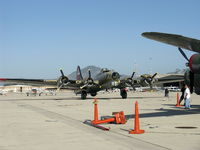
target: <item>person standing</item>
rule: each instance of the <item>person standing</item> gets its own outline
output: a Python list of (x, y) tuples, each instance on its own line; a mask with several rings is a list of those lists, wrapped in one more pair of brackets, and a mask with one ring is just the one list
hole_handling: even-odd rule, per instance
[(185, 109), (190, 109), (190, 91), (187, 85), (185, 85), (184, 99), (185, 101)]
[(165, 90), (165, 97), (168, 97), (169, 99), (169, 91), (167, 87)]

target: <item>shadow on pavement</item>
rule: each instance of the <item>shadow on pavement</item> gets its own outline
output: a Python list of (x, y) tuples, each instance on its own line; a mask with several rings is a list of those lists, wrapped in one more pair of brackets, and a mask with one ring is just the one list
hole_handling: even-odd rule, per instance
[[(141, 113), (139, 114), (140, 118), (144, 118), (157, 117), (168, 117), (173, 116), (184, 115), (199, 114), (200, 114), (200, 105), (191, 105), (191, 109), (190, 110), (186, 109), (183, 108), (185, 107), (178, 108), (174, 106), (174, 108), (177, 108), (175, 109), (154, 109), (157, 111), (159, 112), (145, 113)], [(125, 115), (127, 120), (133, 118), (134, 118), (135, 115), (133, 114), (128, 114), (130, 115)]]

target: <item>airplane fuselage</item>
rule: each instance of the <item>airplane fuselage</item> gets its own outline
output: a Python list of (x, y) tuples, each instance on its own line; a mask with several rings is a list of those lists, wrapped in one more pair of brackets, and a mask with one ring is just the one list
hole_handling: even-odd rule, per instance
[[(120, 77), (119, 73), (117, 72), (116, 72), (109, 70), (101, 70), (101, 72), (99, 72), (93, 79), (92, 78), (93, 82), (92, 84), (86, 84), (86, 87), (85, 85), (81, 88), (77, 90), (75, 90), (75, 93), (78, 94), (83, 94), (81, 95), (88, 93), (92, 95), (93, 96), (95, 96), (96, 95), (98, 91), (111, 88), (114, 86), (114, 83), (117, 84)], [(86, 79), (85, 82), (87, 81)]]

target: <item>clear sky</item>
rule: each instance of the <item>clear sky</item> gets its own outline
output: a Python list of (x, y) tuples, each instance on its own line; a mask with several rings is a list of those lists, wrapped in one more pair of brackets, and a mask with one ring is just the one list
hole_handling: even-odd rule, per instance
[[(63, 67), (64, 73), (68, 74), (76, 70), (76, 66), (86, 67), (88, 65), (92, 65), (114, 69), (123, 74), (131, 74), (134, 69), (140, 73), (155, 73), (153, 72), (165, 73), (173, 71), (177, 68), (185, 68), (186, 61), (184, 59), (175, 47), (147, 39), (141, 36), (141, 32), (148, 32), (153, 31), (179, 34), (193, 38), (200, 39), (200, 0), (69, 0), (0, 0), (0, 77), (37, 78), (54, 78), (60, 76), (59, 69)], [(186, 50), (188, 57), (193, 53)]]

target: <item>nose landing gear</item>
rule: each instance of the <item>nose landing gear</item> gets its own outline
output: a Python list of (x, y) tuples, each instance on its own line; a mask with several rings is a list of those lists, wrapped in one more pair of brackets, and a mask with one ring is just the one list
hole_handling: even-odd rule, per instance
[(125, 89), (120, 89), (120, 94), (122, 98), (122, 99), (126, 99), (127, 97), (127, 90)]

